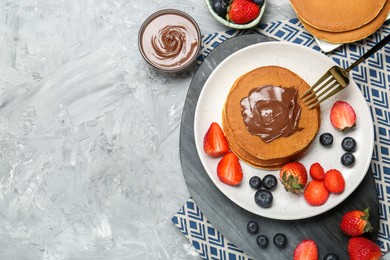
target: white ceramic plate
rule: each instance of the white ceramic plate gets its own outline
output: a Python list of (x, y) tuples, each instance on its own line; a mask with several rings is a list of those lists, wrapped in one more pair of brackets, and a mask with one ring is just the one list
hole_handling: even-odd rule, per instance
[[(220, 159), (207, 156), (203, 150), (203, 137), (212, 122), (217, 122), (221, 124), (223, 106), (228, 93), (235, 80), (244, 73), (261, 66), (274, 65), (285, 67), (299, 75), (310, 85), (311, 85), (332, 66), (336, 64), (326, 56), (309, 48), (290, 43), (272, 42), (252, 45), (234, 53), (217, 66), (206, 82), (199, 97), (195, 113), (194, 129), (196, 146), (202, 163), (211, 180), (227, 197), (241, 207), (255, 214), (274, 219), (288, 220), (299, 219), (315, 216), (333, 208), (343, 201), (359, 186), (369, 167), (373, 150), (373, 125), (369, 109), (360, 91), (352, 80), (349, 87), (321, 104), (321, 125), (318, 135), (307, 153), (301, 161), (308, 170), (312, 163), (319, 161), (326, 171), (332, 168), (340, 169), (346, 181), (346, 187), (343, 193), (338, 195), (332, 194), (324, 205), (316, 207), (311, 206), (306, 203), (302, 194), (297, 196), (286, 192), (280, 182), (273, 194), (274, 198), (273, 205), (267, 209), (260, 208), (254, 201), (255, 190), (249, 187), (249, 179), (256, 174), (262, 177), (271, 172), (278, 177), (279, 171), (267, 171), (254, 168), (241, 161), (244, 174), (243, 182), (238, 186), (233, 187), (220, 182), (216, 173), (217, 165)], [(357, 116), (357, 127), (350, 131), (341, 133), (335, 130), (329, 120), (331, 107), (336, 100), (345, 100), (355, 109)], [(357, 142), (358, 146), (355, 152), (356, 162), (354, 166), (350, 168), (344, 167), (340, 161), (340, 157), (344, 153), (341, 147), (341, 140), (347, 136), (352, 136)], [(318, 136), (325, 132), (331, 132), (334, 137), (334, 142), (331, 148), (324, 147), (319, 143)]]

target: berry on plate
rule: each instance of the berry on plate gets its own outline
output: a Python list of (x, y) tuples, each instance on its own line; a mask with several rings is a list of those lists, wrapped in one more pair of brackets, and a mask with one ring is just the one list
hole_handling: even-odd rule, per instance
[(354, 237), (349, 239), (348, 246), (348, 252), (350, 259), (351, 260), (377, 260), (381, 259), (382, 256), (380, 248), (377, 244), (370, 240), (366, 238), (362, 237)]
[(338, 101), (336, 102), (335, 102), (331, 109), (330, 116), (331, 123), (335, 129), (340, 130), (338, 131), (343, 131), (347, 130), (356, 126), (356, 114), (354, 110), (347, 102), (342, 101)]
[(263, 208), (268, 208), (272, 206), (273, 199), (273, 195), (272, 194), (269, 190), (265, 189), (261, 189), (256, 192), (254, 197), (256, 204)]
[(341, 145), (344, 150), (348, 152), (354, 152), (356, 149), (357, 144), (354, 138), (350, 137), (345, 137), (342, 141)]
[(277, 185), (277, 179), (274, 175), (270, 174), (268, 174), (264, 176), (262, 181), (263, 187), (269, 190), (274, 190)]
[(294, 162), (284, 165), (281, 169), (279, 175), (280, 179), (286, 190), (286, 191), (295, 193), (296, 194), (303, 191), (304, 187), (306, 186), (307, 180), (307, 173), (306, 169), (302, 163), (298, 162)]
[(259, 5), (247, 0), (232, 0), (232, 1), (228, 10), (228, 12), (227, 16), (228, 20), (233, 22), (237, 24), (245, 24), (250, 22), (258, 17), (260, 13), (260, 9)]
[(260, 177), (258, 176), (254, 176), (250, 178), (249, 183), (250, 187), (257, 190), (258, 189), (261, 187), (262, 183), (262, 181)]
[(345, 187), (345, 181), (343, 176), (341, 172), (335, 169), (331, 169), (326, 172), (324, 176), (324, 184), (327, 190), (332, 193), (341, 193), (344, 191)]
[(324, 177), (325, 172), (324, 171), (323, 167), (317, 162), (311, 165), (309, 170), (310, 176), (314, 179), (318, 180), (322, 180)]
[(319, 206), (325, 203), (327, 200), (329, 196), (329, 192), (326, 188), (323, 181), (321, 181), (313, 179), (307, 185), (305, 190), (304, 191), (304, 197), (306, 202), (310, 205), (315, 206)]
[(220, 181), (226, 184), (234, 186), (240, 184), (243, 178), (243, 174), (241, 166), (238, 158), (234, 153), (230, 152), (228, 152), (228, 153), (224, 155), (218, 164), (217, 169), (217, 174)]
[(367, 232), (371, 232), (372, 231), (372, 227), (369, 221), (369, 208), (367, 208), (363, 211), (359, 210), (353, 210), (348, 212), (344, 214), (340, 223), (340, 230), (347, 235), (352, 237), (359, 236)]
[(308, 239), (304, 239), (306, 240), (302, 240), (297, 246), (294, 251), (293, 259), (296, 260), (318, 260), (318, 249), (317, 245), (314, 240)]
[(205, 153), (210, 156), (215, 157), (219, 157), (223, 155), (229, 151), (229, 146), (226, 138), (221, 128), (218, 123), (214, 122), (210, 125), (210, 126), (204, 137), (203, 144)]
[(319, 138), (320, 142), (323, 146), (328, 146), (332, 145), (333, 141), (333, 135), (330, 133), (325, 133), (321, 134)]
[(355, 157), (352, 153), (348, 152), (345, 153), (341, 156), (340, 161), (342, 164), (343, 165), (348, 167), (353, 165), (355, 162)]
[(220, 17), (225, 18), (229, 4), (230, 0), (212, 0), (211, 3), (213, 9)]

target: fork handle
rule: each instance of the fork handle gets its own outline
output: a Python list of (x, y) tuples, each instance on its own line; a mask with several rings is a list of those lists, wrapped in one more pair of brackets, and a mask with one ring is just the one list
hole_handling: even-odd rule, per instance
[(346, 71), (348, 72), (358, 65), (359, 64), (375, 53), (383, 47), (388, 43), (390, 42), (390, 34), (389, 34), (377, 44), (372, 48), (368, 51), (361, 57), (347, 68)]

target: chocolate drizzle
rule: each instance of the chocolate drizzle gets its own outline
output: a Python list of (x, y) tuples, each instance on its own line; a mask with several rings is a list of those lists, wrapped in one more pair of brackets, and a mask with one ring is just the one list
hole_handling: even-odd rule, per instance
[(298, 91), (294, 88), (284, 88), (276, 86), (267, 85), (252, 89), (249, 93), (249, 95), (241, 100), (241, 110), (244, 122), (248, 131), (253, 135), (257, 135), (265, 142), (269, 142), (281, 136), (287, 137), (300, 130), (298, 127), (298, 122), (300, 117), (301, 109), (297, 102)]

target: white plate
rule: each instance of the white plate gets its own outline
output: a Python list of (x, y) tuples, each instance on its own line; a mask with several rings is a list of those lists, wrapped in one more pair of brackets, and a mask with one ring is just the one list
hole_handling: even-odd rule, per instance
[[(195, 113), (194, 130), (196, 147), (202, 163), (211, 180), (227, 197), (241, 207), (255, 214), (269, 218), (285, 220), (301, 219), (318, 215), (331, 209), (343, 201), (359, 186), (369, 167), (373, 150), (373, 125), (369, 109), (356, 84), (352, 81), (346, 90), (340, 92), (335, 96), (321, 104), (321, 126), (317, 137), (310, 148), (307, 154), (301, 161), (308, 170), (312, 163), (319, 161), (326, 171), (331, 168), (339, 169), (343, 174), (346, 181), (346, 187), (343, 193), (338, 195), (332, 194), (324, 205), (316, 207), (310, 206), (305, 202), (302, 194), (298, 196), (286, 192), (280, 183), (273, 192), (274, 200), (271, 208), (265, 209), (258, 206), (254, 200), (255, 191), (249, 185), (249, 178), (255, 175), (262, 177), (267, 174), (272, 173), (278, 176), (278, 171), (267, 171), (254, 168), (241, 161), (244, 174), (243, 182), (238, 186), (229, 186), (219, 181), (216, 172), (217, 165), (220, 159), (207, 156), (203, 150), (203, 137), (212, 122), (217, 122), (221, 124), (223, 106), (230, 88), (238, 77), (258, 67), (269, 65), (277, 65), (287, 68), (300, 76), (311, 86), (327, 69), (336, 64), (330, 59), (321, 53), (299, 45), (288, 43), (272, 42), (252, 45), (234, 53), (218, 65), (206, 82), (199, 97)], [(336, 100), (344, 100), (351, 104), (357, 115), (357, 127), (350, 131), (342, 133), (335, 130), (332, 126), (329, 119), (330, 108)], [(340, 158), (343, 153), (341, 142), (345, 136), (352, 136), (358, 143), (357, 149), (354, 153), (356, 160), (355, 165), (351, 168), (344, 167), (340, 162)], [(318, 135), (325, 132), (333, 133), (334, 139), (333, 147), (329, 148), (322, 147), (318, 140)]]

